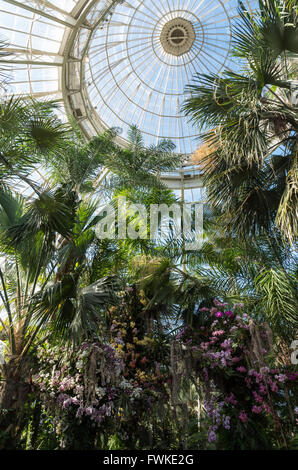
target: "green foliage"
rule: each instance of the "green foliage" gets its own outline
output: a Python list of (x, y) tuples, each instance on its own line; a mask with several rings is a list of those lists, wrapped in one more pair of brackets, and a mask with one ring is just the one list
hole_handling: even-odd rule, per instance
[(252, 14), (242, 1), (239, 8), (240, 18), (234, 27), (233, 38), (233, 54), (241, 58), (241, 74), (225, 70), (221, 75), (195, 75), (193, 82), (186, 89), (192, 94), (184, 103), (183, 110), (204, 133), (203, 139), (207, 152), (201, 163), (210, 204), (224, 213), (223, 222), (227, 230), (238, 235), (252, 237), (262, 233), (280, 230), (285, 241), (294, 244), (298, 232), (297, 225), (297, 104), (292, 100), (291, 81), (297, 77), (297, 66), (288, 53), (297, 50), (298, 41), (297, 10), (295, 3), (288, 2), (280, 4), (277, 0), (260, 1), (260, 9)]
[(110, 170), (113, 174), (112, 186), (115, 188), (133, 188), (137, 186), (140, 188), (150, 188), (154, 187), (166, 189), (158, 175), (162, 172), (172, 170), (177, 168), (182, 161), (182, 156), (173, 153), (174, 147), (173, 142), (166, 140), (162, 140), (155, 146), (145, 147), (140, 132), (136, 126), (131, 126), (128, 137), (129, 143), (127, 148), (120, 147), (115, 141), (115, 136), (112, 131), (106, 132), (103, 136), (99, 136), (93, 139), (90, 144), (91, 148), (102, 165)]
[[(1, 256), (0, 279), (0, 333), (10, 359), (1, 370), (0, 422), (2, 426), (0, 437), (2, 447), (30, 449), (141, 449), (216, 448), (207, 439), (207, 416), (202, 412), (198, 428), (197, 407), (201, 391), (194, 381), (184, 379), (178, 392), (178, 404), (170, 400), (170, 346), (181, 326), (191, 326), (196, 331), (210, 327), (211, 317), (200, 308), (211, 307), (214, 298), (244, 303), (254, 321), (268, 321), (274, 332), (275, 352), (281, 344), (287, 348), (297, 332), (296, 262), (291, 246), (297, 233), (297, 110), (290, 100), (290, 83), (296, 72), (287, 52), (297, 52), (297, 13), (294, 2), (288, 2), (280, 9), (277, 1), (260, 2), (260, 14), (252, 14), (240, 3), (240, 18), (234, 28), (233, 53), (243, 62), (241, 73), (226, 71), (220, 76), (200, 74), (188, 88), (192, 95), (186, 102), (184, 110), (204, 133), (210, 151), (204, 162), (204, 176), (211, 206), (204, 209), (204, 241), (200, 251), (186, 252), (183, 237), (177, 240), (170, 234), (166, 240), (151, 239), (99, 240), (94, 230), (99, 220), (98, 208), (110, 202), (116, 209), (119, 197), (125, 197), (129, 203), (170, 205), (178, 202), (159, 176), (163, 173), (178, 168), (183, 161), (170, 141), (164, 140), (147, 148), (136, 124), (130, 127), (127, 146), (122, 147), (113, 129), (86, 142), (77, 127), (62, 124), (55, 113), (58, 104), (13, 98), (0, 103), (0, 244)], [(149, 382), (156, 400), (150, 405), (131, 404), (127, 398), (121, 401), (121, 412), (116, 426), (112, 419), (102, 428), (92, 426), (86, 416), (79, 423), (74, 413), (57, 414), (32, 386), (32, 374), (38, 372), (36, 349), (47, 341), (59, 351), (72, 351), (83, 341), (98, 341), (104, 338), (119, 351), (122, 340), (128, 377), (139, 385), (147, 366), (150, 372)], [(262, 423), (249, 422), (245, 430), (240, 422), (230, 433), (222, 429), (217, 445), (219, 449), (262, 449), (282, 446), (271, 421), (265, 419)], [(295, 446), (291, 423), (281, 408), (280, 417), (291, 447)], [(33, 174), (41, 163), (45, 184), (33, 180)], [(138, 214), (126, 213), (126, 222), (139, 224)], [(12, 380), (19, 399), (17, 403), (9, 388)], [(163, 395), (158, 395), (161, 377), (165, 380)], [(20, 185), (25, 185), (27, 191), (20, 195)]]
[(44, 103), (12, 97), (9, 100), (0, 102), (0, 181), (5, 182), (8, 178), (21, 180), (36, 189), (36, 185), (32, 184), (27, 176), (32, 169), (35, 163), (40, 163), (41, 158), (47, 155), (56, 153), (64, 147), (69, 128), (59, 120), (54, 111), (57, 107), (55, 103)]

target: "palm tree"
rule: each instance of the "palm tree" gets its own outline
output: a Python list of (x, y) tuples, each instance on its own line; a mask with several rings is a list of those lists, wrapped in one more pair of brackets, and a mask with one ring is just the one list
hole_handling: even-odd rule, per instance
[(275, 234), (260, 235), (253, 239), (242, 239), (236, 236), (228, 236), (224, 228), (218, 224), (218, 216), (205, 217), (205, 240), (200, 250), (196, 253), (189, 256), (188, 263), (188, 270), (190, 274), (198, 273), (206, 278), (210, 287), (217, 296), (230, 302), (243, 303), (247, 312), (257, 319), (268, 322), (275, 333), (289, 344), (294, 339), (298, 324), (297, 311), (296, 266), (294, 253), (278, 239)]
[(16, 99), (12, 98), (0, 102), (0, 185), (5, 186), (9, 185), (14, 188), (16, 184), (22, 183), (30, 187), (37, 195), (40, 191), (39, 186), (36, 182), (31, 181), (30, 174), (35, 170), (38, 165), (42, 164), (45, 156), (54, 155), (58, 158), (62, 148), (65, 148), (67, 139), (69, 132), (69, 127), (61, 122), (55, 113), (57, 106), (54, 102), (44, 103), (29, 99), (27, 100), (20, 98)]
[[(117, 133), (112, 129), (94, 138), (90, 142), (86, 142), (75, 123), (72, 130), (72, 138), (67, 146), (60, 153), (58, 159), (56, 154), (45, 156), (46, 165), (49, 170), (50, 180), (62, 186), (67, 187), (76, 193), (78, 200), (89, 200), (102, 206), (107, 203), (113, 205), (117, 213), (119, 198), (125, 198), (129, 204), (141, 204), (145, 206), (148, 214), (150, 213), (150, 204), (165, 204), (170, 205), (178, 202), (172, 192), (165, 186), (160, 177), (161, 171), (169, 171), (181, 163), (182, 156), (173, 153), (174, 146), (170, 141), (164, 140), (160, 142), (155, 146), (145, 147), (141, 133), (136, 126), (130, 126), (127, 149), (120, 147), (117, 142)], [(155, 249), (148, 232), (147, 239), (127, 239), (102, 242), (104, 249), (99, 255), (105, 259), (102, 270), (122, 270), (129, 259), (137, 254), (151, 253)], [(127, 211), (127, 224), (133, 222), (137, 223), (137, 215)], [(100, 178), (102, 173), (106, 175), (104, 179)]]
[(100, 136), (96, 137), (91, 141), (90, 146), (98, 159), (104, 167), (108, 168), (113, 174), (112, 183), (112, 187), (117, 189), (132, 188), (150, 188), (154, 187), (162, 189), (166, 188), (160, 178), (160, 173), (175, 169), (182, 163), (182, 155), (174, 153), (175, 146), (171, 141), (164, 139), (158, 142), (157, 145), (145, 146), (141, 132), (136, 125), (131, 125), (128, 134), (128, 146), (125, 148), (120, 147), (115, 140), (116, 134), (111, 130)]
[[(113, 241), (98, 240), (94, 230), (98, 220), (98, 201), (90, 191), (92, 181), (110, 154), (115, 160), (121, 150), (114, 141), (114, 136), (110, 131), (89, 144), (83, 141), (77, 130), (71, 130), (62, 125), (52, 114), (52, 106), (34, 103), (28, 105), (19, 100), (11, 100), (2, 105), (2, 152), (0, 158), (2, 165), (2, 183), (0, 195), (0, 231), (1, 249), (4, 268), (0, 272), (2, 309), (6, 314), (6, 320), (1, 320), (3, 337), (7, 345), (7, 360), (2, 369), (1, 409), (10, 411), (3, 417), (3, 425), (12, 430), (9, 434), (13, 441), (18, 432), (20, 409), (30, 388), (28, 381), (34, 349), (48, 336), (72, 344), (96, 334), (101, 327), (107, 306), (118, 302), (117, 292), (120, 288), (116, 277), (109, 272), (126, 264), (122, 260), (132, 256), (133, 247), (119, 246)], [(139, 169), (147, 189), (139, 194), (148, 199), (147, 203), (171, 198), (155, 174), (157, 170), (166, 169), (178, 158), (164, 151), (173, 147), (169, 144), (160, 144), (152, 157), (149, 151), (142, 147), (140, 138), (134, 149), (130, 151), (136, 161), (141, 154), (147, 169)], [(45, 162), (53, 171), (48, 182), (52, 187), (43, 187), (30, 179), (28, 173), (34, 169), (38, 161)], [(34, 195), (26, 199), (13, 193), (8, 187), (15, 180), (22, 180), (33, 189)], [(136, 182), (128, 195), (132, 199), (139, 183)], [(147, 170), (148, 177), (158, 188), (153, 188), (145, 181)], [(21, 140), (12, 138), (18, 132)], [(122, 185), (118, 183), (118, 195)], [(87, 192), (87, 198), (82, 196)]]
[(298, 103), (294, 100), (293, 79), (297, 78), (297, 66), (292, 56), (298, 53), (298, 17), (296, 1), (259, 0), (259, 10), (250, 14), (244, 3), (240, 2), (239, 7), (240, 19), (236, 22), (233, 32), (232, 54), (236, 57), (241, 66), (241, 72), (226, 70), (220, 75), (196, 75), (193, 82), (186, 89), (192, 94), (185, 102), (183, 108), (186, 114), (203, 132), (204, 149), (201, 165), (208, 192), (210, 204), (223, 212), (222, 222), (230, 231), (245, 236), (250, 235), (254, 236), (265, 231), (280, 230), (284, 239), (294, 243), (298, 230), (297, 220), (298, 152), (297, 136), (298, 126)]
[(212, 215), (206, 213), (204, 219), (204, 240), (201, 249), (193, 252), (183, 250), (183, 241), (167, 239), (163, 246), (156, 246), (154, 251), (146, 256), (136, 257), (132, 260), (132, 279), (146, 294), (148, 311), (155, 306), (159, 314), (169, 316), (173, 327), (181, 322), (187, 325), (191, 324), (195, 327), (203, 325), (208, 319), (198, 310), (203, 306), (211, 306), (214, 298), (219, 298), (230, 303), (243, 303), (247, 312), (257, 320), (268, 322), (274, 333), (285, 344), (286, 350), (294, 338), (298, 328), (296, 279), (297, 273), (294, 253), (273, 234), (260, 235), (254, 239), (242, 239), (236, 236), (228, 236), (224, 227), (218, 224), (218, 214)]
[[(90, 144), (81, 133), (76, 122), (70, 119), (71, 128), (69, 130), (67, 137), (67, 145), (57, 148), (55, 153), (49, 153), (44, 156), (45, 165), (49, 173), (49, 178), (53, 184), (66, 185), (82, 197), (92, 195), (96, 190), (96, 183), (97, 179), (100, 175), (102, 168), (101, 160)], [(102, 152), (110, 152), (112, 144), (112, 135), (111, 138), (102, 139)], [(106, 137), (110, 137), (109, 133)]]
[[(96, 223), (96, 205), (91, 203), (80, 203), (74, 183), (55, 186), (55, 181), (51, 182), (52, 188), (33, 181), (31, 175), (37, 166), (50, 159), (57, 159), (74, 148), (74, 144), (70, 143), (71, 132), (69, 126), (62, 124), (55, 114), (56, 103), (39, 103), (35, 101), (12, 98), (0, 103), (0, 233), (1, 255), (0, 281), (1, 285), (1, 308), (5, 315), (1, 317), (1, 335), (7, 346), (7, 359), (2, 368), (1, 398), (0, 403), (2, 423), (13, 442), (17, 433), (21, 407), (30, 388), (28, 381), (32, 351), (48, 334), (74, 341), (84, 332), (98, 328), (98, 317), (103, 306), (116, 299), (115, 291), (118, 287), (113, 277), (93, 278), (92, 282), (88, 282), (88, 272), (91, 262), (90, 250), (97, 251), (101, 249), (95, 238), (93, 227)], [(33, 190), (33, 196), (27, 199), (17, 194), (19, 182)]]
[(2, 310), (6, 318), (1, 321), (3, 338), (7, 345), (7, 359), (2, 368), (2, 381), (0, 407), (3, 413), (8, 410), (7, 414), (1, 416), (14, 437), (18, 430), (18, 420), (21, 415), (20, 410), (30, 389), (29, 381), (33, 350), (49, 336), (72, 343), (93, 333), (97, 333), (103, 309), (112, 303), (118, 302), (116, 292), (119, 288), (114, 277), (97, 278), (94, 282), (88, 283), (89, 273), (96, 253), (100, 248), (93, 229), (98, 217), (94, 215), (97, 205), (84, 203), (77, 206), (73, 193), (58, 188), (53, 192), (45, 191), (29, 202), (7, 190), (1, 192), (0, 229), (1, 250), (4, 268), (0, 268), (0, 273)]

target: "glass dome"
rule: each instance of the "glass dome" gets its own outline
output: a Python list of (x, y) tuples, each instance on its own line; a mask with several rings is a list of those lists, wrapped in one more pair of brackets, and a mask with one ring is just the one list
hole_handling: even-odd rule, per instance
[(142, 131), (146, 145), (155, 144), (160, 138), (168, 138), (174, 142), (178, 153), (191, 154), (198, 145), (196, 130), (181, 113), (180, 109), (185, 96), (185, 86), (190, 83), (195, 73), (218, 73), (224, 68), (236, 68), (229, 54), (231, 39), (231, 22), (237, 15), (237, 0), (51, 0), (26, 0), (21, 2), (13, 0), (0, 0), (0, 19), (1, 37), (7, 39), (7, 49), (14, 55), (6, 58), (11, 67), (12, 80), (7, 87), (7, 93), (18, 95), (29, 94), (34, 97), (59, 100), (67, 113), (74, 116), (87, 137), (112, 127), (118, 129), (118, 141), (125, 145), (128, 126), (136, 123)]

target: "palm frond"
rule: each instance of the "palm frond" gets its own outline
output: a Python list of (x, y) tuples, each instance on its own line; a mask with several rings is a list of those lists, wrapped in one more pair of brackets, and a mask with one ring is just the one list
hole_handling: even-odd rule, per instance
[(30, 203), (25, 206), (25, 212), (15, 226), (10, 227), (7, 235), (11, 238), (12, 243), (18, 244), (38, 233), (40, 231), (52, 239), (55, 235), (56, 232), (65, 237), (70, 235), (74, 222), (73, 205), (76, 201), (67, 201), (64, 197), (63, 201), (61, 191), (52, 192), (47, 190), (42, 192), (39, 196)]
[(271, 321), (278, 323), (282, 326), (283, 322), (289, 322), (297, 328), (298, 323), (297, 306), (297, 299), (296, 281), (294, 276), (281, 270), (270, 269), (260, 273), (256, 278), (256, 287), (259, 293), (261, 293), (264, 297), (263, 303), (264, 302), (267, 312), (266, 312)]

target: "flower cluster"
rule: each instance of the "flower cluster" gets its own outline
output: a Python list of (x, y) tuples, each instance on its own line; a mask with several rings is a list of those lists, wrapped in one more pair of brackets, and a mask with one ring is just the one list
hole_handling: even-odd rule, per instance
[(105, 417), (110, 417), (117, 408), (117, 402), (122, 393), (127, 393), (133, 401), (140, 391), (129, 381), (123, 382), (123, 372), (124, 364), (117, 352), (110, 344), (103, 342), (88, 343), (84, 342), (77, 350), (70, 352), (64, 351), (55, 347), (51, 348), (45, 345), (39, 349), (38, 354), (40, 365), (40, 372), (33, 377), (33, 382), (40, 390), (50, 404), (56, 404), (63, 410), (74, 411), (77, 418), (87, 417), (99, 425)]
[(192, 359), (197, 364), (196, 371), (204, 385), (206, 397), (204, 407), (210, 422), (208, 441), (213, 443), (216, 439), (216, 431), (221, 427), (228, 430), (231, 425), (231, 416), (237, 416), (238, 422), (244, 425), (251, 419), (255, 420), (257, 416), (272, 415), (275, 420), (278, 415), (276, 411), (281, 402), (284, 402), (284, 392), (286, 387), (291, 388), (292, 384), (298, 379), (298, 374), (288, 369), (282, 370), (269, 366), (270, 358), (267, 336), (268, 332), (265, 325), (256, 326), (252, 319), (242, 311), (243, 306), (238, 304), (229, 309), (227, 304), (215, 300), (213, 308), (202, 308), (201, 312), (209, 312), (210, 323), (196, 330), (189, 327), (180, 331), (176, 337), (176, 341), (182, 341), (185, 349)]
[(169, 369), (165, 363), (164, 358), (164, 350), (162, 359), (156, 352), (155, 347), (157, 342), (153, 331), (144, 330), (144, 322), (139, 320), (137, 324), (133, 318), (130, 309), (126, 306), (121, 309), (112, 308), (113, 317), (110, 328), (110, 343), (120, 355), (124, 363), (124, 377), (129, 378), (138, 387), (140, 387), (147, 396), (151, 395), (151, 398), (158, 398), (158, 393), (164, 393), (164, 386), (171, 381), (169, 374)]
[(126, 313), (127, 307), (125, 303), (120, 308), (110, 307), (111, 319), (108, 334), (100, 341), (89, 343), (85, 342), (78, 348), (70, 352), (66, 348), (50, 347), (47, 343), (39, 348), (38, 354), (40, 369), (38, 374), (33, 377), (33, 382), (39, 389), (50, 406), (57, 405), (61, 411), (72, 413), (77, 419), (81, 420), (86, 417), (96, 424), (101, 424), (104, 419), (114, 417), (119, 421), (124, 421), (123, 403), (130, 404), (124, 408), (129, 409), (133, 415), (146, 410), (155, 401), (160, 401), (161, 394), (166, 395), (165, 386), (170, 380), (167, 368), (154, 352), (155, 340), (152, 332), (146, 332), (142, 326), (137, 326), (130, 313)]
[(215, 397), (211, 396), (209, 401), (205, 400), (204, 406), (208, 417), (209, 417), (212, 424), (209, 428), (208, 436), (208, 440), (211, 444), (216, 441), (216, 432), (221, 425), (228, 430), (230, 429), (230, 416), (224, 414), (223, 411), (225, 402), (220, 402), (216, 401)]

